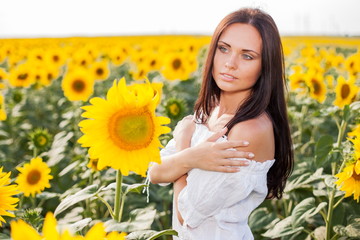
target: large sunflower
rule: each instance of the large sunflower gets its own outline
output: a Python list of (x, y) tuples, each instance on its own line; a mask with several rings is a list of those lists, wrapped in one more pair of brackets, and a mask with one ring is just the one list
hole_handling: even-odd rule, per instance
[(19, 190), (23, 192), (26, 197), (30, 195), (35, 196), (36, 193), (40, 193), (42, 191), (46, 188), (50, 188), (49, 180), (53, 178), (50, 174), (51, 170), (46, 163), (41, 160), (40, 156), (35, 158), (31, 159), (30, 163), (25, 164), (23, 167), (18, 167), (17, 169), (20, 173), (17, 178), (16, 182), (19, 186)]
[(120, 170), (123, 175), (128, 175), (130, 170), (145, 177), (149, 162), (160, 162), (159, 148), (161, 145), (158, 137), (162, 134), (170, 132), (170, 128), (161, 125), (170, 123), (168, 118), (155, 116), (155, 111), (160, 95), (152, 88), (150, 83), (140, 84), (136, 84), (127, 88), (124, 77), (118, 82), (114, 81), (113, 85), (109, 90), (107, 94), (106, 100), (98, 97), (90, 99), (91, 105), (82, 107), (85, 111), (82, 116), (90, 119), (83, 120), (79, 124), (81, 130), (84, 134), (78, 141), (85, 147), (90, 147), (89, 152), (90, 158), (98, 158), (98, 169), (108, 166)]
[(18, 193), (17, 189), (17, 185), (11, 184), (10, 183), (10, 172), (8, 173), (2, 172), (3, 167), (1, 167), (0, 170), (0, 227), (2, 226), (2, 222), (6, 223), (5, 222), (4, 218), (2, 216), (16, 217), (11, 213), (6, 211), (11, 211), (16, 210), (16, 203), (20, 200), (17, 198), (13, 196)]
[(356, 95), (359, 89), (360, 88), (356, 86), (354, 77), (350, 77), (350, 79), (346, 81), (344, 77), (343, 76), (339, 76), (337, 80), (337, 85), (335, 89), (336, 94), (336, 98), (333, 104), (339, 107), (339, 108), (343, 108), (346, 105), (352, 103), (352, 102)]
[(93, 92), (94, 85), (94, 81), (92, 75), (87, 71), (83, 69), (78, 68), (78, 69), (72, 71), (66, 74), (66, 75), (62, 81), (62, 88), (64, 92), (64, 95), (71, 101), (77, 101), (81, 100), (86, 102)]

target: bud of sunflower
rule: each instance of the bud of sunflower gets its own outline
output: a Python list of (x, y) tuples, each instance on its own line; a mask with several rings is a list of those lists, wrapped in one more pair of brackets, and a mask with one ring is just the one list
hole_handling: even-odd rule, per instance
[(17, 217), (21, 218), (22, 219), (29, 224), (34, 228), (39, 231), (42, 225), (43, 219), (43, 218), (41, 215), (41, 210), (40, 208), (36, 208), (34, 209), (27, 209), (18, 211)]
[(17, 104), (21, 102), (23, 98), (23, 94), (22, 92), (17, 90), (18, 91), (14, 91), (12, 95), (12, 100)]
[(36, 149), (40, 151), (46, 150), (50, 145), (51, 140), (51, 136), (48, 131), (47, 129), (35, 129), (35, 130), (29, 133), (29, 141), (30, 149)]
[(166, 113), (168, 117), (172, 120), (178, 121), (179, 120), (185, 116), (187, 110), (187, 106), (186, 102), (182, 99), (175, 98), (171, 98), (166, 102), (165, 109)]

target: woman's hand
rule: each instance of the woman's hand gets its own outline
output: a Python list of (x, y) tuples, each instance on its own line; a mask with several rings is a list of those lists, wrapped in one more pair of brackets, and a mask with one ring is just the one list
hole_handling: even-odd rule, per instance
[(214, 134), (204, 142), (199, 144), (196, 146), (187, 149), (184, 151), (188, 151), (189, 160), (187, 161), (188, 165), (187, 167), (191, 169), (194, 168), (198, 168), (204, 170), (223, 172), (235, 172), (239, 171), (239, 166), (247, 166), (248, 162), (245, 160), (235, 160), (229, 158), (243, 158), (250, 159), (254, 157), (254, 153), (236, 150), (227, 150), (234, 148), (245, 147), (250, 144), (246, 141), (232, 141), (216, 142), (216, 140), (223, 136), (227, 132), (227, 128), (224, 129)]

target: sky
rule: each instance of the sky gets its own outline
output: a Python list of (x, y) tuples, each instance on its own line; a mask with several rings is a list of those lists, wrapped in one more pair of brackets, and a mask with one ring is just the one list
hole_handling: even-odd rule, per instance
[(225, 15), (242, 7), (258, 7), (272, 15), (282, 36), (297, 35), (311, 35), (360, 36), (360, 0), (265, 0), (172, 0), (49, 0), (2, 0), (0, 11), (0, 38), (47, 37), (97, 36), (146, 35), (171, 34), (192, 34), (211, 35), (216, 26)]

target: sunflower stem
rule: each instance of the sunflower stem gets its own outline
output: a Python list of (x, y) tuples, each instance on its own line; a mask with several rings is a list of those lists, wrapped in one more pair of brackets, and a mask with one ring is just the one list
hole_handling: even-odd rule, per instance
[(118, 223), (119, 222), (121, 221), (121, 217), (122, 213), (121, 214), (122, 207), (121, 209), (122, 193), (122, 175), (120, 170), (117, 170), (116, 181), (116, 191), (114, 207), (114, 213), (115, 219)]
[[(332, 222), (333, 212), (335, 208), (338, 204), (339, 202), (334, 205), (335, 199), (335, 195), (336, 187), (333, 187), (332, 191), (330, 193), (328, 208), (327, 216), (325, 220), (326, 224), (326, 240), (330, 240), (331, 238)], [(338, 136), (335, 148), (339, 148), (341, 144), (342, 140), (344, 136), (347, 124), (347, 122), (343, 120), (342, 120), (341, 124), (339, 128)], [(340, 171), (342, 170), (345, 161), (343, 159), (343, 161), (340, 167)], [(336, 164), (335, 162), (335, 165), (333, 169), (332, 168), (333, 175), (335, 174)]]

